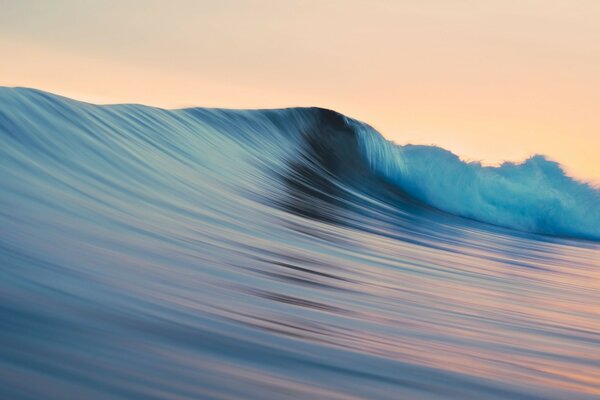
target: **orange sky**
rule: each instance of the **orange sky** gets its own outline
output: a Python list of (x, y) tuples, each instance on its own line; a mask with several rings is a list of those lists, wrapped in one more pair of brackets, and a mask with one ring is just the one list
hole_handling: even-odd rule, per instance
[(0, 85), (33, 87), (93, 102), (136, 102), (167, 107), (200, 106), (259, 108), (315, 105), (334, 109), (369, 123), (398, 143), (438, 144), (467, 159), (495, 163), (504, 160), (519, 161), (535, 153), (543, 153), (565, 165), (570, 174), (600, 184), (600, 1), (506, 0), (490, 1), (429, 0), (363, 1), (168, 1), (24, 1), (0, 2)]

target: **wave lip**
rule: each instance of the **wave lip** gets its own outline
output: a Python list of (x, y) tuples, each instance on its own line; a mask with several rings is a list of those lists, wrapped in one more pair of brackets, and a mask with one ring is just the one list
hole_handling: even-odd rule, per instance
[(477, 162), (465, 162), (449, 151), (435, 146), (411, 145), (397, 145), (388, 141), (370, 127), (353, 121), (359, 131), (363, 153), (371, 167), (399, 186), (413, 197), (429, 205), (452, 214), (504, 227), (541, 234), (600, 240), (600, 191), (592, 186), (568, 176), (560, 165), (542, 155), (536, 155), (520, 163), (506, 162), (499, 166), (484, 166)]

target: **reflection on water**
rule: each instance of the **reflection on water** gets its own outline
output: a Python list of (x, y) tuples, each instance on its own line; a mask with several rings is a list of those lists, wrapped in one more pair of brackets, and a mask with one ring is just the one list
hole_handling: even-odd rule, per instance
[[(351, 174), (329, 157), (331, 145), (305, 142), (300, 148), (283, 136), (273, 147), (251, 136), (242, 140), (236, 126), (260, 133), (281, 124), (276, 115), (200, 110), (170, 112), (126, 106), (106, 108), (67, 103), (44, 103), (39, 99), (25, 109), (30, 122), (26, 124), (15, 111), (10, 120), (25, 125), (16, 135), (6, 116), (1, 121), (2, 176), (0, 186), (0, 396), (9, 399), (228, 399), (232, 398), (383, 399), (518, 399), (593, 399), (600, 395), (600, 249), (597, 243), (524, 234), (451, 217), (415, 204), (356, 164)], [(334, 123), (320, 132), (335, 144)]]

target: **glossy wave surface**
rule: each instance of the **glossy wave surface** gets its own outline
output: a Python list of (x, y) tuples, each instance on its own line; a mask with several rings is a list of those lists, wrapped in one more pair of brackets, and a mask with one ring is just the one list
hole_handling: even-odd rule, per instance
[(282, 399), (410, 399), (591, 399), (600, 396), (600, 263), (598, 190), (565, 176), (559, 166), (541, 157), (493, 168), (465, 163), (442, 149), (420, 146), (394, 146), (366, 125), (328, 110), (310, 108), (246, 111), (207, 109), (164, 110), (136, 105), (95, 106), (33, 90), (1, 88), (0, 99), (0, 397), (14, 399)]

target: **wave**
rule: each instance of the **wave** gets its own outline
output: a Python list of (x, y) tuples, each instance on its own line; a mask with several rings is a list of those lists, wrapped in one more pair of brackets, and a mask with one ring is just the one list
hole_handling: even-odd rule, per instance
[(96, 106), (35, 90), (0, 88), (0, 399), (172, 399), (344, 399), (357, 398), (382, 399), (592, 399), (600, 390), (598, 352), (600, 243), (579, 238), (598, 239), (598, 199), (595, 190), (564, 175), (558, 165), (539, 157), (495, 168), (462, 162), (449, 152), (430, 146), (395, 146), (366, 124), (325, 109), (235, 110), (196, 108), (168, 110), (137, 105)]
[[(10, 141), (28, 145), (26, 151), (49, 155), (49, 159), (38, 159), (38, 163), (49, 162), (56, 157), (67, 157), (68, 151), (94, 154), (112, 171), (119, 162), (133, 166), (136, 160), (152, 171), (160, 167), (160, 162), (154, 165), (140, 159), (142, 153), (153, 147), (163, 157), (172, 157), (178, 162), (203, 164), (241, 190), (255, 191), (264, 181), (248, 178), (257, 173), (256, 166), (279, 176), (290, 174), (289, 167), (306, 160), (313, 162), (311, 180), (304, 186), (316, 188), (319, 179), (330, 180), (329, 184), (365, 190), (365, 180), (370, 180), (371, 189), (385, 184), (394, 186), (405, 195), (423, 204), (451, 214), (495, 225), (533, 233), (593, 239), (600, 239), (600, 190), (567, 176), (559, 164), (537, 155), (519, 164), (507, 162), (498, 167), (483, 166), (477, 162), (465, 162), (453, 153), (435, 146), (397, 145), (389, 141), (368, 125), (330, 110), (315, 108), (296, 108), (276, 110), (231, 110), (195, 108), (176, 110), (167, 110), (136, 105), (95, 106), (36, 90), (1, 88), (0, 131), (3, 138), (5, 152), (10, 151)], [(199, 150), (208, 143), (197, 137), (202, 133), (203, 139), (210, 138), (214, 153)], [(280, 189), (273, 185), (262, 194), (269, 198)], [(14, 158), (12, 154), (5, 154), (5, 161)], [(78, 168), (89, 169), (89, 165), (81, 163)]]

